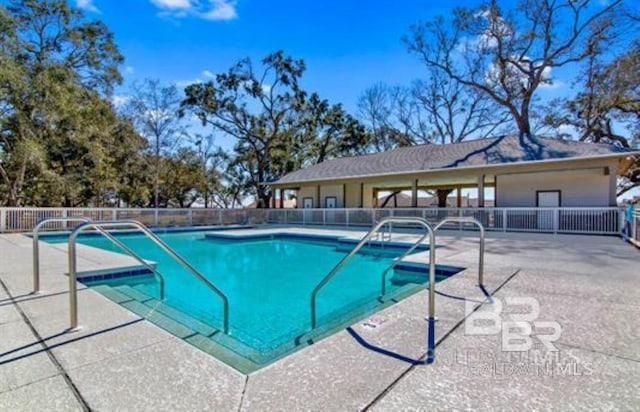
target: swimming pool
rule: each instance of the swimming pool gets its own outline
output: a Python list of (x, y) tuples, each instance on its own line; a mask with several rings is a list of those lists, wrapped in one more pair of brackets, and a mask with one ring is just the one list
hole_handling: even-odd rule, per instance
[[(222, 325), (222, 301), (147, 238), (130, 234), (119, 236), (120, 240), (146, 259), (156, 262), (165, 279), (165, 301), (159, 302), (159, 286), (154, 276), (147, 274), (114, 278), (110, 276), (84, 279), (86, 284), (127, 308), (145, 317), (191, 343), (215, 355), (243, 372), (255, 370), (296, 349), (310, 343), (423, 288), (428, 280), (426, 265), (400, 265), (387, 276), (385, 297), (380, 298), (382, 272), (409, 246), (388, 244), (383, 247), (366, 247), (352, 259), (318, 295), (317, 305), (319, 329), (310, 335), (310, 296), (313, 289), (331, 269), (353, 248), (355, 240), (335, 237), (302, 236), (298, 234), (285, 234), (237, 237), (207, 232), (158, 233), (158, 235), (227, 295), (229, 300), (229, 336), (219, 333)], [(118, 248), (102, 237), (81, 236), (79, 243), (117, 252)], [(439, 281), (460, 269), (440, 267), (438, 273)], [(66, 238), (51, 238), (52, 242), (66, 242)]]

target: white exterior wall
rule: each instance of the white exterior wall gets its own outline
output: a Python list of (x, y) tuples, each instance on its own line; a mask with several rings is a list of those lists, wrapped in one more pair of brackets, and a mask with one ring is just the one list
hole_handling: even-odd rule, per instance
[(342, 184), (339, 185), (322, 185), (320, 191), (320, 203), (317, 207), (324, 208), (326, 204), (325, 199), (328, 197), (336, 197), (337, 208), (344, 208), (344, 188)]
[(316, 196), (317, 194), (317, 188), (314, 184), (314, 186), (305, 186), (301, 187), (297, 194), (297, 207), (302, 209), (304, 204), (303, 201), (304, 198), (309, 197), (313, 199), (313, 204), (314, 208), (318, 208)]
[(557, 190), (561, 191), (561, 207), (604, 207), (616, 205), (615, 192), (615, 182), (616, 170), (613, 166), (609, 168), (609, 175), (605, 174), (605, 167), (563, 171), (497, 175), (496, 181), (496, 207), (536, 207), (536, 191), (552, 191)]

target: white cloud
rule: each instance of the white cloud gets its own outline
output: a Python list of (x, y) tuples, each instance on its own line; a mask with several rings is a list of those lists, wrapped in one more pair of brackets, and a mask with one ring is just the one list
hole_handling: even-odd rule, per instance
[(202, 76), (206, 78), (214, 78), (215, 76), (216, 75), (209, 70), (205, 70), (202, 72)]
[(151, 0), (152, 4), (159, 8), (166, 9), (188, 9), (192, 7), (190, 0)]
[(168, 16), (176, 18), (183, 18), (189, 16), (215, 21), (228, 20), (232, 20), (237, 18), (236, 4), (235, 0), (150, 0), (153, 5), (160, 9), (159, 16)]
[(131, 96), (125, 95), (113, 95), (111, 99), (112, 104), (117, 108), (123, 107), (125, 105), (131, 100)]
[(92, 0), (76, 0), (76, 7), (83, 10), (94, 13), (100, 13), (100, 11), (95, 5)]
[(237, 18), (237, 14), (234, 1), (233, 3), (227, 0), (214, 0), (210, 2), (211, 9), (202, 15), (203, 18), (209, 20), (232, 20)]
[(125, 70), (125, 73), (129, 74), (133, 74), (135, 71), (133, 67), (131, 66), (126, 66), (124, 70)]

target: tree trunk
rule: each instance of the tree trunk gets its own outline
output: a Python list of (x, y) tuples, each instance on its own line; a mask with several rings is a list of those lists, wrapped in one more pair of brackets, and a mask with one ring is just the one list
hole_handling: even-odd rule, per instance
[(438, 199), (438, 206), (439, 208), (443, 208), (447, 207), (447, 201), (448, 197), (453, 191), (453, 189), (439, 189), (436, 191), (436, 195)]

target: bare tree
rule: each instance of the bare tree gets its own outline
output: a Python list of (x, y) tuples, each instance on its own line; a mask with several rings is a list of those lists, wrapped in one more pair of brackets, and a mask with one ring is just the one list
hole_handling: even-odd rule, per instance
[(379, 152), (389, 150), (398, 146), (406, 146), (412, 144), (410, 136), (403, 132), (402, 128), (406, 130), (411, 127), (407, 123), (412, 120), (415, 116), (409, 116), (407, 112), (410, 109), (405, 106), (401, 107), (404, 111), (402, 119), (397, 116), (398, 112), (396, 103), (400, 93), (398, 89), (386, 85), (382, 83), (378, 83), (367, 89), (360, 96), (358, 102), (358, 114), (359, 118), (366, 128), (369, 134), (368, 151)]
[(456, 8), (451, 21), (440, 16), (429, 22), (415, 25), (406, 41), (411, 51), (419, 56), (429, 70), (441, 71), (447, 78), (492, 100), (509, 112), (520, 133), (524, 135), (532, 134), (531, 109), (536, 97), (536, 91), (542, 85), (552, 83), (551, 70), (581, 62), (602, 51), (602, 46), (613, 36), (614, 17), (623, 0), (614, 0), (605, 5), (590, 0), (521, 0), (513, 10), (505, 11), (498, 5), (496, 0), (492, 0), (477, 8)]
[(156, 208), (159, 204), (161, 155), (166, 152), (170, 152), (175, 146), (179, 137), (184, 131), (181, 120), (177, 114), (180, 107), (181, 97), (175, 85), (162, 85), (158, 79), (147, 79), (142, 82), (134, 83), (131, 89), (131, 98), (127, 106), (127, 111), (133, 120), (140, 134), (149, 140), (153, 151), (154, 173), (154, 191), (153, 204)]
[(475, 90), (467, 88), (458, 82), (450, 79), (439, 70), (432, 70), (429, 79), (416, 81), (411, 85), (411, 95), (423, 112), (431, 129), (423, 142), (446, 144), (446, 143), (458, 143), (469, 139), (486, 138), (495, 134), (509, 119), (508, 112), (491, 100), (486, 98)]

